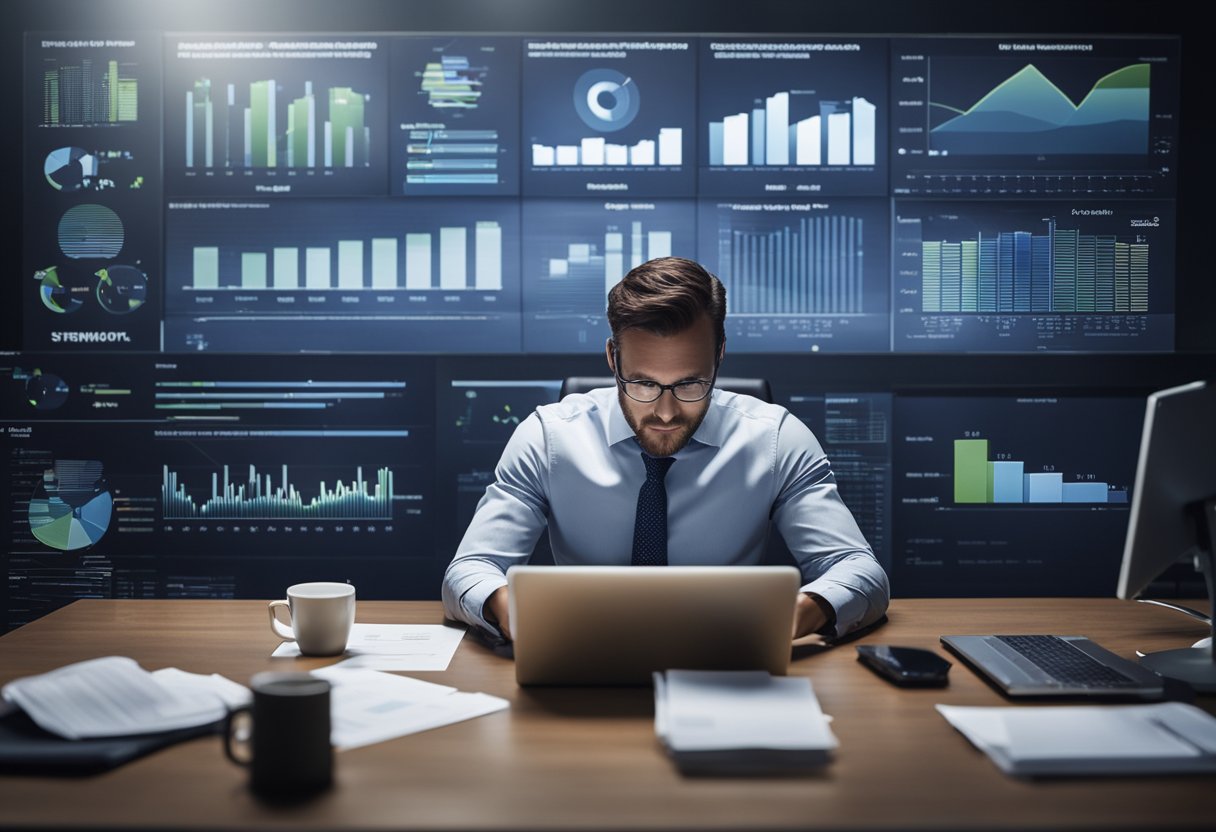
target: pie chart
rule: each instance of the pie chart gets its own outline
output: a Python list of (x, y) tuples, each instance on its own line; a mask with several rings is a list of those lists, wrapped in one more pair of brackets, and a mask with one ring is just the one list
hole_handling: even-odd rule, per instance
[(74, 147), (64, 147), (52, 151), (47, 156), (44, 163), (44, 174), (49, 184), (57, 190), (74, 191), (90, 187), (97, 174), (98, 162), (95, 156), (80, 148)]
[(99, 280), (96, 292), (96, 296), (101, 306), (110, 313), (119, 315), (131, 313), (143, 305), (146, 299), (148, 286), (145, 274), (137, 268), (125, 265), (118, 265), (98, 270), (95, 275)]
[(87, 460), (56, 460), (53, 468), (44, 471), (42, 480), (29, 501), (28, 520), (33, 535), (48, 547), (63, 551), (72, 551), (93, 545), (106, 533), (112, 515), (113, 501), (103, 474), (102, 462)]
[(58, 376), (35, 369), (30, 377), (26, 382), (26, 398), (33, 407), (39, 410), (53, 410), (65, 403), (70, 392), (69, 386)]
[(46, 269), (35, 272), (34, 279), (39, 280), (40, 284), (39, 296), (44, 306), (51, 311), (60, 314), (67, 314), (77, 311), (83, 304), (82, 300), (73, 296), (73, 290), (62, 282), (59, 276), (57, 267), (51, 266)]

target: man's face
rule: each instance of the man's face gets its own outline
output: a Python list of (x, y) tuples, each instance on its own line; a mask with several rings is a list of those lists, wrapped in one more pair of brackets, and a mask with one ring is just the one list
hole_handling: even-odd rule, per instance
[[(676, 335), (661, 336), (638, 329), (625, 329), (615, 343), (620, 363), (614, 370), (625, 380), (645, 380), (665, 384), (696, 380), (711, 380), (714, 376), (715, 366), (713, 326), (709, 317), (704, 314), (693, 326)], [(685, 445), (700, 425), (709, 407), (710, 397), (694, 403), (678, 401), (670, 390), (665, 390), (655, 402), (645, 403), (630, 398), (618, 383), (618, 396), (623, 413), (645, 452), (654, 457), (671, 456)], [(613, 366), (612, 341), (607, 348), (609, 366)]]

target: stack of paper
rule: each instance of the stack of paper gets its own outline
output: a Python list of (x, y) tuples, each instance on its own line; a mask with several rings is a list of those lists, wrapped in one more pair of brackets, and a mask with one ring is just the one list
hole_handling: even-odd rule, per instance
[(1216, 772), (1216, 718), (1191, 705), (1169, 702), (1146, 705), (1034, 707), (965, 707), (936, 705), (938, 711), (1007, 774), (1023, 776), (1179, 773)]
[(313, 671), (312, 675), (327, 679), (331, 684), (331, 742), (340, 750), (355, 748), (485, 715), (508, 708), (507, 700), (481, 693), (460, 692), (455, 688), (373, 670), (349, 669), (335, 665)]
[(22, 709), (44, 730), (66, 739), (78, 739), (146, 734), (206, 725), (223, 719), (229, 708), (246, 704), (252, 695), (246, 688), (218, 675), (204, 676), (169, 668), (149, 674), (131, 658), (111, 656), (68, 665), (46, 673), (14, 680), (3, 687), (3, 698)]
[(654, 675), (657, 734), (680, 769), (688, 773), (749, 773), (784, 772), (821, 766), (829, 761), (838, 744), (815, 696), (810, 680), (804, 677), (775, 677), (763, 671), (704, 671), (674, 670)]

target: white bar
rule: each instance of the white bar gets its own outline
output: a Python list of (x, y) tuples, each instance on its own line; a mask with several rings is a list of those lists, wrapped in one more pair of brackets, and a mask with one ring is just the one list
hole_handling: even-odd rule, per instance
[(315, 97), (310, 94), (308, 96), (308, 107), (309, 111), (308, 115), (307, 160), (307, 166), (311, 168), (316, 166), (316, 133), (315, 129), (316, 109)]
[(625, 273), (623, 249), (624, 243), (624, 235), (619, 232), (606, 232), (605, 237), (605, 292), (609, 291), (621, 280)]
[(659, 150), (659, 165), (678, 166), (682, 165), (682, 128), (661, 128), (659, 132), (658, 146)]
[(345, 153), (344, 166), (350, 168), (354, 166), (354, 135), (352, 126), (345, 127), (345, 144), (344, 149)]
[(851, 156), (851, 116), (847, 113), (830, 113), (828, 117), (827, 131), (828, 135), (827, 165), (849, 165)]
[(553, 147), (537, 144), (532, 144), (532, 163), (534, 167), (543, 166), (551, 166), (555, 164), (555, 152)]
[(371, 242), (372, 272), (372, 289), (397, 289), (398, 247), (398, 242), (396, 238), (373, 238)]
[(407, 233), (406, 238), (406, 289), (411, 290), (433, 289), (432, 276), (432, 235), (428, 233)]
[(218, 289), (219, 261), (219, 247), (194, 247), (193, 252), (193, 265), (192, 284), (194, 289)]
[(498, 223), (490, 221), (478, 221), (475, 227), (475, 285), (478, 290), (487, 291), (497, 291), (502, 289), (502, 230)]
[(647, 255), (648, 259), (653, 259), (661, 257), (670, 257), (672, 253), (672, 233), (668, 231), (648, 231), (647, 250)]
[(244, 167), (252, 167), (252, 137), (251, 114), (251, 109), (246, 107), (243, 112), (244, 116), (243, 131)]
[(323, 162), (325, 167), (332, 167), (332, 125), (330, 121), (325, 120), (323, 130)]
[(584, 265), (590, 262), (591, 254), (591, 245), (586, 243), (572, 243), (568, 245), (568, 255), (567, 259), (569, 263), (574, 264)]
[(651, 166), (655, 164), (655, 152), (656, 148), (654, 140), (642, 140), (630, 148), (630, 164), (637, 166)]
[(299, 289), (299, 248), (273, 248), (273, 285), (275, 289)]
[(766, 165), (789, 165), (789, 138), (788, 134), (789, 122), (789, 92), (780, 92), (766, 99)]
[(441, 227), (440, 232), (440, 288), (447, 290), (462, 290), (468, 288), (466, 247), (467, 229), (463, 227)]
[(206, 104), (205, 115), (205, 148), (204, 152), (205, 158), (205, 164), (208, 169), (214, 167), (214, 106), (213, 101), (208, 100)]
[(331, 250), (327, 247), (311, 247), (305, 249), (306, 277), (306, 289), (327, 289), (332, 287), (331, 276)]
[(601, 137), (597, 138), (585, 138), (581, 140), (581, 163), (585, 165), (604, 165), (604, 158), (605, 140)]
[(821, 119), (818, 115), (796, 122), (796, 165), (817, 166), (822, 164), (822, 154)]
[(862, 165), (872, 165), (876, 163), (876, 133), (875, 120), (876, 106), (869, 103), (865, 98), (855, 97), (852, 101), (853, 125), (853, 164)]
[(362, 240), (339, 240), (338, 245), (338, 288), (343, 289), (363, 289), (363, 266), (364, 246)]
[(194, 126), (193, 122), (194, 118), (193, 109), (193, 90), (186, 91), (186, 144), (185, 148), (186, 162), (186, 168), (194, 168), (194, 153), (193, 138)]
[(248, 289), (265, 289), (267, 285), (266, 277), (267, 255), (262, 252), (244, 252), (241, 256), (241, 288)]
[(568, 275), (568, 261), (563, 259), (551, 258), (549, 262), (549, 277), (564, 277)]
[(628, 147), (624, 145), (612, 144), (606, 144), (605, 149), (605, 158), (606, 164), (616, 166), (624, 166), (628, 165)]
[(749, 165), (749, 138), (750, 130), (749, 125), (750, 117), (746, 112), (730, 116), (726, 116), (723, 120), (723, 165)]
[(556, 164), (560, 166), (565, 165), (579, 165), (579, 147), (571, 145), (558, 145), (556, 148)]

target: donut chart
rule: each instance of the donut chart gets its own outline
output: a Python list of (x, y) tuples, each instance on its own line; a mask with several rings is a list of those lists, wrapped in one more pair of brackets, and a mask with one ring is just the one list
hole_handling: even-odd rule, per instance
[(627, 127), (638, 115), (641, 102), (640, 90), (630, 77), (614, 69), (596, 68), (583, 73), (575, 83), (573, 95), (575, 109), (581, 119), (591, 128), (600, 132), (614, 132)]

